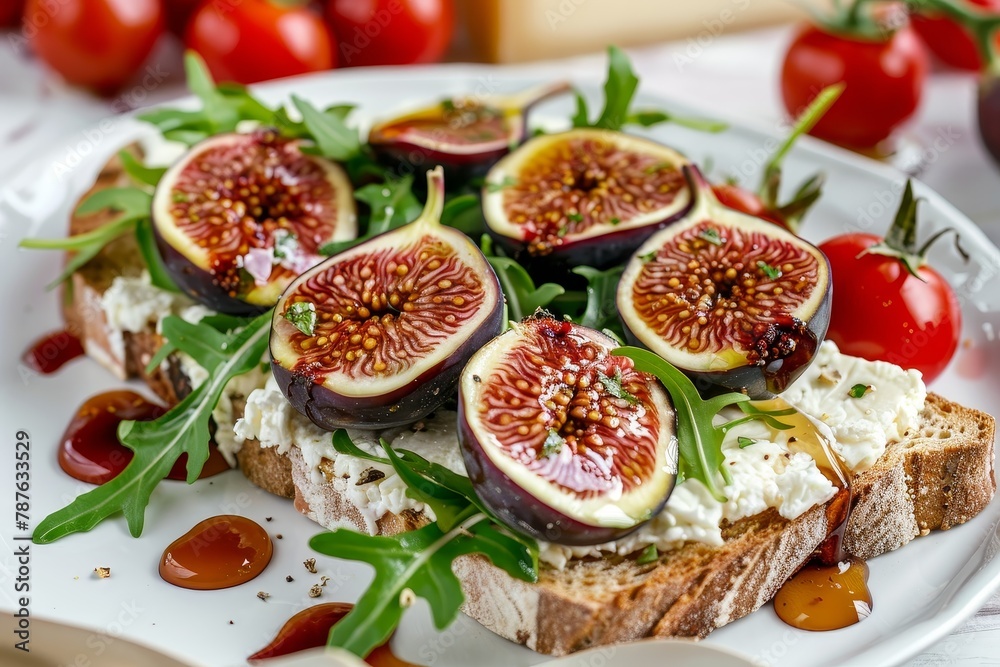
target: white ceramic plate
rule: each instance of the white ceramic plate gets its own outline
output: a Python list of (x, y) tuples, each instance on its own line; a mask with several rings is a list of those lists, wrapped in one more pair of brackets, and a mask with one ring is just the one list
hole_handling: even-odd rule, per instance
[[(285, 502), (254, 488), (235, 470), (191, 486), (167, 481), (154, 493), (141, 539), (131, 538), (121, 517), (107, 521), (90, 533), (73, 535), (49, 546), (31, 546), (31, 614), (93, 629), (84, 657), (95, 661), (121, 635), (200, 665), (234, 665), (265, 644), (292, 613), (317, 602), (355, 599), (371, 579), (368, 566), (321, 557), (319, 574), (308, 574), (301, 562), (311, 556), (306, 540), (319, 529)], [(17, 240), (28, 235), (64, 235), (71, 203), (89, 186), (103, 161), (141, 130), (127, 118), (81, 134), (31, 165), (0, 196), (0, 219), (7, 223), (0, 236), (0, 282), (5, 289), (0, 384), (2, 424), (0, 475), (4, 571), (0, 573), (0, 607), (15, 608), (13, 501), (14, 434), (27, 430), (32, 442), (32, 526), (86, 488), (60, 472), (55, 459), (56, 443), (75, 406), (92, 394), (121, 385), (89, 359), (75, 362), (53, 377), (33, 376), (19, 364), (20, 354), (38, 335), (61, 327), (56, 296), (42, 287), (56, 275), (62, 259), (55, 253), (17, 250)], [(792, 665), (895, 664), (941, 638), (982, 605), (1000, 582), (999, 535), (1000, 503), (995, 502), (967, 525), (925, 538), (871, 562), (872, 616), (856, 626), (830, 633), (802, 633), (782, 624), (768, 607), (711, 635), (708, 642), (740, 651), (763, 664)], [(960, 230), (972, 261), (964, 266), (944, 243), (932, 252), (935, 263), (948, 277), (963, 299), (966, 344), (933, 389), (959, 402), (994, 413), (1000, 412), (1000, 350), (993, 333), (1000, 328), (1000, 291), (995, 289), (1000, 253), (979, 230), (939, 196), (920, 185), (926, 234), (947, 224)], [(260, 93), (271, 102), (287, 100), (292, 92), (318, 103), (355, 102), (368, 118), (448, 94), (513, 91), (559, 72), (450, 65), (446, 67), (335, 72), (261, 86)], [(213, 592), (183, 590), (163, 583), (155, 571), (162, 548), (201, 519), (221, 513), (239, 513), (255, 519), (276, 537), (274, 561), (258, 579), (240, 587)], [(884, 232), (903, 185), (895, 170), (806, 138), (789, 157), (786, 184), (790, 189), (808, 174), (823, 170), (829, 178), (826, 193), (806, 223), (805, 236), (815, 241), (859, 227)], [(395, 642), (399, 654), (416, 662), (441, 666), (517, 667), (541, 663), (545, 658), (498, 638), (463, 616), (442, 634), (432, 630), (426, 607), (419, 603), (406, 616)], [(719, 135), (699, 134), (668, 125), (649, 132), (698, 161), (711, 160), (713, 176), (736, 174), (753, 185), (775, 140), (730, 118), (732, 129)], [(539, 120), (567, 119), (571, 102), (563, 99), (539, 109)], [(322, 574), (332, 577), (320, 600), (307, 598), (307, 590)], [(98, 580), (91, 573), (96, 566), (110, 566), (112, 577)], [(663, 102), (671, 110), (688, 112), (687, 104)], [(256, 598), (258, 590), (271, 594), (266, 603)], [(630, 665), (652, 665), (660, 662), (643, 659)]]

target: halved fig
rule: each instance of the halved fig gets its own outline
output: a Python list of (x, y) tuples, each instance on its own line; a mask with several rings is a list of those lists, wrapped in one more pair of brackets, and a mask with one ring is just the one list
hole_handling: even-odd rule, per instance
[(372, 428), (407, 424), (424, 417), (453, 395), (462, 368), (475, 351), (502, 329), (503, 298), (496, 275), (478, 248), (462, 233), (439, 223), (444, 197), (443, 173), (440, 168), (428, 173), (428, 200), (419, 219), (333, 256), (295, 279), (275, 305), (270, 341), (273, 374), (292, 405), (319, 426), (329, 430), (341, 427)]
[(159, 251), (172, 278), (188, 295), (214, 310), (234, 314), (258, 313), (271, 306), (295, 276), (322, 260), (317, 248), (329, 241), (348, 240), (357, 237), (356, 216), (352, 185), (338, 164), (301, 152), (299, 142), (282, 137), (272, 130), (263, 129), (248, 134), (220, 134), (195, 145), (163, 175), (156, 189), (151, 213)]
[(483, 95), (448, 98), (437, 104), (377, 124), (370, 131), (368, 141), (379, 156), (387, 162), (407, 165), (416, 170), (440, 165), (444, 167), (447, 180), (452, 185), (475, 176), (482, 176), (490, 166), (525, 139), (527, 132), (527, 114), (531, 107), (545, 99), (570, 90), (568, 82), (546, 83), (513, 95)]
[(780, 227), (721, 205), (696, 167), (684, 167), (697, 203), (684, 219), (656, 233), (639, 248), (628, 263), (617, 289), (616, 303), (629, 341), (646, 347), (691, 376), (749, 394), (753, 398), (766, 398), (785, 389), (810, 363), (828, 328), (831, 304), (830, 270), (826, 257), (816, 247)]
[(572, 545), (599, 544), (625, 536), (659, 513), (673, 488), (677, 470), (676, 417), (668, 394), (652, 376), (636, 371), (630, 359), (610, 355), (618, 343), (602, 333), (539, 313), (521, 322), (483, 347), (469, 362), (462, 375), (459, 393), (459, 438), (468, 473), (481, 500), (509, 527), (538, 539)]
[(679, 218), (690, 208), (692, 198), (680, 168), (689, 161), (677, 151), (652, 141), (614, 131), (594, 129), (577, 129), (566, 132), (535, 137), (495, 165), (487, 175), (483, 196), (483, 210), (488, 229), (498, 242), (520, 259), (544, 257), (549, 265), (553, 260), (566, 266), (587, 265), (603, 269), (621, 262), (653, 232)]

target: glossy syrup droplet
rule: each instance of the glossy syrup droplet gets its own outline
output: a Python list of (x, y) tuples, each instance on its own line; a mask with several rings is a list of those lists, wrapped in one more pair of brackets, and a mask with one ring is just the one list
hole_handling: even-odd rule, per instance
[(70, 361), (84, 355), (84, 351), (81, 341), (74, 335), (66, 331), (59, 331), (47, 335), (36, 341), (24, 354), (22, 358), (25, 364), (35, 371), (44, 374), (52, 374)]
[(270, 538), (264, 529), (252, 520), (237, 515), (220, 515), (199, 522), (192, 529), (169, 545), (164, 552), (159, 564), (159, 573), (162, 579), (179, 587), (198, 590), (216, 590), (235, 586), (254, 579), (265, 569), (271, 559), (273, 548)]
[(781, 587), (774, 599), (774, 607), (779, 618), (787, 624), (799, 629), (817, 631), (833, 630), (843, 628), (858, 622), (870, 615), (872, 608), (872, 598), (867, 585), (869, 570), (864, 560), (850, 558), (832, 565), (823, 565), (816, 562), (808, 564)]
[[(271, 642), (265, 647), (248, 658), (249, 662), (282, 656), (312, 648), (322, 647), (326, 644), (330, 629), (353, 608), (353, 604), (336, 602), (316, 605), (298, 612), (285, 623)], [(394, 655), (387, 644), (383, 644), (372, 651), (364, 662), (373, 667), (416, 667), (411, 663), (401, 660)]]
[[(125, 420), (145, 421), (155, 419), (166, 412), (164, 408), (131, 391), (122, 390), (102, 393), (89, 398), (78, 409), (64, 432), (58, 452), (58, 460), (62, 470), (75, 479), (92, 484), (102, 484), (114, 478), (127, 466), (134, 456), (132, 451), (120, 444), (117, 435), (118, 425)], [(205, 463), (199, 478), (211, 477), (230, 468), (215, 446), (211, 446), (209, 459)], [(177, 461), (168, 475), (168, 479), (185, 480), (187, 455), (183, 454)]]

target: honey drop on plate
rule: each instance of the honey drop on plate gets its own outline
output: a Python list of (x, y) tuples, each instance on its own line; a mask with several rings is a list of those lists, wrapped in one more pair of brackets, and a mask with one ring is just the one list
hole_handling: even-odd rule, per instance
[[(127, 466), (134, 456), (133, 452), (119, 442), (117, 434), (119, 424), (125, 420), (148, 421), (162, 416), (167, 409), (147, 400), (138, 393), (127, 390), (106, 392), (90, 397), (77, 410), (66, 429), (60, 443), (58, 461), (62, 470), (75, 479), (92, 484), (102, 484), (114, 478)], [(230, 469), (228, 464), (214, 445), (210, 445), (210, 455), (202, 469), (199, 479), (213, 476)], [(187, 454), (182, 454), (168, 474), (169, 479), (186, 480)]]
[(867, 585), (869, 570), (865, 562), (859, 559), (850, 558), (835, 564), (809, 563), (783, 585), (774, 598), (774, 608), (780, 619), (789, 625), (802, 630), (823, 631), (844, 628), (866, 618), (872, 611), (872, 598)]
[(270, 538), (264, 529), (252, 520), (237, 515), (220, 515), (201, 521), (165, 549), (159, 564), (159, 574), (164, 581), (183, 588), (199, 590), (215, 590), (232, 587), (254, 579), (265, 569), (272, 557), (273, 547)]

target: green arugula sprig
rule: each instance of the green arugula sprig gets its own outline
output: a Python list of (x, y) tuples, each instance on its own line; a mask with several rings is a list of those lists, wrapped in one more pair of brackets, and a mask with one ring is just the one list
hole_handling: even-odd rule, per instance
[(375, 567), (375, 578), (350, 612), (331, 629), (328, 644), (342, 648), (364, 658), (376, 647), (386, 641), (398, 625), (407, 606), (418, 596), (428, 600), (436, 628), (443, 629), (455, 620), (464, 598), (459, 581), (452, 570), (452, 564), (459, 556), (480, 554), (515, 578), (530, 582), (537, 581), (538, 549), (533, 540), (510, 532), (492, 517), (477, 498), (468, 479), (406, 450), (395, 451), (386, 441), (380, 442), (387, 457), (375, 456), (358, 448), (343, 430), (333, 433), (333, 446), (338, 452), (392, 466), (408, 486), (407, 495), (430, 505), (437, 520), (421, 528), (390, 537), (365, 535), (344, 528), (320, 534), (311, 539), (310, 546), (318, 552), (337, 558), (365, 562)]
[(187, 454), (187, 482), (194, 483), (209, 455), (209, 419), (229, 380), (234, 377), (248, 372), (258, 365), (267, 347), (271, 316), (269, 312), (249, 321), (244, 321), (241, 330), (225, 335), (209, 323), (192, 324), (174, 316), (163, 319), (163, 333), (173, 347), (187, 353), (209, 373), (208, 379), (162, 416), (152, 421), (123, 421), (118, 428), (119, 441), (134, 452), (134, 458), (119, 475), (102, 485), (76, 498), (72, 503), (48, 516), (38, 525), (33, 534), (34, 543), (49, 543), (73, 533), (89, 531), (110, 516), (123, 511), (132, 536), (139, 536), (143, 530), (145, 508), (155, 487), (165, 478), (181, 454)]
[(587, 298), (584, 310), (572, 319), (580, 325), (611, 333), (619, 340), (624, 340), (625, 334), (618, 313), (616, 302), (617, 287), (625, 267), (621, 265), (603, 271), (587, 266), (581, 266), (573, 268), (573, 273), (584, 277), (587, 281), (586, 294)]
[(566, 293), (565, 287), (554, 283), (547, 283), (537, 286), (527, 270), (516, 261), (495, 250), (491, 238), (483, 234), (480, 247), (498, 277), (505, 300), (507, 315), (505, 321), (511, 320), (518, 321), (532, 314), (539, 309), (544, 309), (557, 297)]
[(642, 110), (631, 112), (630, 108), (640, 80), (633, 70), (628, 56), (617, 46), (608, 46), (608, 70), (604, 88), (604, 102), (602, 110), (597, 118), (591, 122), (587, 101), (583, 94), (578, 90), (574, 90), (576, 106), (575, 112), (571, 119), (573, 127), (580, 128), (590, 127), (618, 131), (627, 125), (637, 125), (647, 127), (668, 122), (698, 130), (710, 132), (719, 132), (728, 128), (727, 124), (711, 120), (685, 117), (660, 110)]
[(633, 347), (623, 347), (613, 351), (614, 355), (633, 359), (636, 369), (656, 376), (670, 394), (677, 414), (677, 436), (679, 447), (678, 483), (684, 479), (696, 479), (702, 482), (714, 498), (723, 503), (726, 499), (719, 482), (719, 475), (727, 484), (732, 480), (724, 462), (722, 445), (726, 432), (726, 427), (714, 425), (714, 418), (723, 408), (751, 401), (747, 395), (733, 392), (723, 394), (707, 399), (703, 399), (691, 380), (679, 370), (652, 352)]
[(89, 216), (110, 208), (116, 213), (109, 222), (83, 234), (52, 239), (23, 239), (19, 245), (24, 248), (69, 251), (73, 253), (60, 274), (46, 288), (51, 289), (59, 285), (116, 239), (136, 231), (142, 221), (149, 219), (152, 195), (136, 187), (116, 187), (97, 191), (81, 203), (76, 210), (77, 216)]
[(371, 213), (367, 223), (367, 231), (356, 239), (325, 243), (319, 250), (320, 254), (328, 256), (333, 255), (355, 246), (383, 233), (401, 227), (417, 218), (423, 207), (412, 192), (413, 179), (410, 175), (397, 179), (388, 176), (385, 182), (363, 186), (354, 192), (355, 199), (368, 205)]

